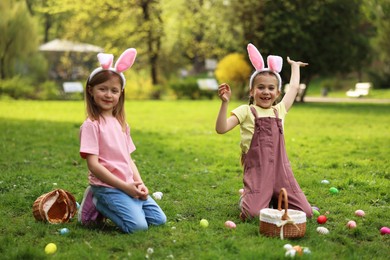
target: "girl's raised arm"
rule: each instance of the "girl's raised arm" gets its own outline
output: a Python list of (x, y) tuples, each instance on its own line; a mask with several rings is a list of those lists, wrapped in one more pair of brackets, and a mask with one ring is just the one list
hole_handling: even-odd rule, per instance
[(231, 90), (229, 85), (225, 83), (224, 83), (220, 85), (218, 90), (218, 94), (222, 102), (218, 115), (216, 123), (216, 132), (219, 134), (223, 134), (229, 131), (235, 127), (239, 122), (236, 116), (231, 116), (228, 118), (226, 118), (228, 105), (231, 95)]
[(308, 63), (306, 63), (298, 61), (294, 61), (287, 57), (287, 61), (291, 66), (291, 73), (290, 84), (289, 82), (290, 87), (288, 91), (283, 98), (282, 102), (283, 101), (285, 105), (287, 111), (290, 109), (294, 102), (299, 89), (300, 79), (300, 67), (303, 67), (308, 65)]

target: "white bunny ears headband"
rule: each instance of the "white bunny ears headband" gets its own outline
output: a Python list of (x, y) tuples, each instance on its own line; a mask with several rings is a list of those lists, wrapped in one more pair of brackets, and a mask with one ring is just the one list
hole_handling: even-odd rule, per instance
[(268, 68), (265, 68), (265, 66), (264, 61), (262, 56), (258, 50), (253, 44), (249, 43), (247, 47), (249, 58), (253, 66), (256, 70), (252, 75), (250, 79), (249, 86), (251, 90), (254, 78), (260, 73), (266, 71), (268, 71), (272, 73), (277, 77), (278, 81), (278, 88), (280, 92), (282, 85), (282, 81), (280, 76), (279, 73), (282, 69), (283, 64), (283, 60), (280, 56), (270, 55), (267, 58), (267, 60)]
[(114, 58), (113, 54), (99, 53), (97, 57), (101, 66), (92, 71), (92, 72), (88, 78), (88, 83), (94, 76), (100, 72), (105, 70), (109, 70), (117, 74), (121, 77), (122, 81), (122, 90), (124, 89), (126, 82), (126, 80), (122, 72), (130, 68), (131, 68), (134, 63), (137, 53), (136, 49), (132, 48), (129, 48), (122, 53), (116, 62), (114, 67), (112, 67), (113, 60)]

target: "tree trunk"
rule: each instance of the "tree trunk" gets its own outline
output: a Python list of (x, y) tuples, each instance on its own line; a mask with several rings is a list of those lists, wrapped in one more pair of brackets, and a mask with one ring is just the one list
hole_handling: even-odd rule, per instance
[[(159, 82), (158, 75), (158, 65), (159, 55), (161, 47), (161, 35), (157, 33), (154, 33), (155, 27), (152, 20), (150, 12), (150, 6), (154, 2), (149, 0), (145, 0), (141, 2), (141, 7), (143, 11), (143, 15), (144, 21), (148, 26), (147, 28), (148, 32), (147, 43), (150, 67), (150, 73), (153, 86), (157, 86)], [(161, 93), (161, 89), (157, 88), (152, 95), (152, 98), (156, 99), (160, 99)], [(160, 26), (162, 24), (162, 20), (159, 13), (155, 13)]]
[(1, 56), (3, 57), (0, 57), (0, 75), (2, 80), (6, 79), (5, 78), (5, 73), (4, 66), (5, 68), (4, 64), (5, 66), (5, 56)]

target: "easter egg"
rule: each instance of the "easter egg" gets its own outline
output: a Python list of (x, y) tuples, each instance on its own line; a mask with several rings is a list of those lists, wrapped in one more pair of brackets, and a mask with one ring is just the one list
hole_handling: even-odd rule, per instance
[(232, 221), (229, 220), (225, 222), (225, 227), (232, 229), (236, 228), (236, 224)]
[(200, 222), (200, 226), (206, 228), (209, 226), (209, 222), (205, 219), (201, 219)]
[(163, 196), (163, 193), (161, 192), (155, 192), (151, 195), (153, 195), (154, 199), (159, 200), (161, 200)]
[(285, 256), (290, 258), (294, 258), (296, 254), (296, 250), (294, 249), (290, 249), (292, 250), (288, 250), (285, 254)]
[(351, 220), (347, 222), (347, 226), (349, 229), (353, 229), (356, 228), (357, 225), (355, 221)]
[(324, 184), (328, 184), (331, 183), (327, 180), (322, 180), (321, 183)]
[(380, 230), (381, 235), (383, 235), (390, 234), (390, 228), (388, 227), (382, 227)]
[(294, 247), (290, 244), (286, 244), (283, 246), (285, 250), (290, 250)]
[(293, 248), (299, 256), (302, 256), (303, 252), (303, 250), (301, 246), (297, 245), (295, 246), (293, 246)]
[(317, 221), (318, 224), (325, 224), (327, 221), (327, 217), (323, 215), (319, 215), (321, 216), (318, 216)]
[(314, 209), (312, 209), (313, 215), (316, 217), (320, 216), (320, 212), (318, 210)]
[(365, 216), (365, 212), (364, 211), (359, 209), (360, 210), (356, 210), (355, 213), (355, 215), (361, 217)]
[(339, 192), (339, 190), (337, 188), (333, 187), (332, 186), (329, 190), (331, 194), (338, 194)]
[(310, 249), (305, 247), (304, 249), (303, 247), (303, 253), (306, 254), (311, 254), (311, 250)]
[(64, 228), (60, 229), (59, 233), (62, 235), (65, 235), (69, 233), (69, 229), (67, 228)]
[(325, 235), (329, 233), (329, 230), (327, 228), (323, 227), (317, 227), (316, 231), (320, 234), (324, 234)]
[(50, 243), (46, 245), (45, 249), (45, 253), (48, 254), (53, 254), (57, 251), (57, 247), (56, 244), (52, 243)]

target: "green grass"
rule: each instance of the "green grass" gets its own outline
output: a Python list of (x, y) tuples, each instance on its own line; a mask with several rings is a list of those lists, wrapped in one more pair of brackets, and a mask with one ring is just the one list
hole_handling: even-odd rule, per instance
[[(77, 224), (75, 220), (66, 224), (53, 225), (34, 221), (31, 207), (37, 197), (56, 188), (62, 188), (71, 192), (80, 203), (87, 181), (86, 163), (78, 155), (79, 144), (78, 139), (79, 127), (85, 117), (83, 102), (0, 101), (0, 254), (2, 259), (45, 259), (44, 246), (50, 242), (57, 243), (58, 251), (51, 258), (60, 259), (144, 259), (148, 248), (154, 248), (153, 259), (283, 259), (285, 251), (282, 246), (287, 243), (308, 247), (312, 253), (302, 258), (307, 259), (389, 259), (390, 235), (380, 236), (379, 229), (383, 226), (390, 226), (389, 210), (390, 166), (389, 104), (298, 104), (289, 112), (285, 125), (287, 150), (296, 177), (310, 202), (320, 208), (321, 213), (327, 213), (328, 221), (325, 225), (331, 232), (327, 236), (316, 234), (317, 222), (313, 219), (308, 220), (305, 238), (297, 240), (282, 240), (259, 235), (257, 219), (247, 223), (241, 223), (238, 218), (238, 191), (242, 186), (242, 171), (239, 165), (239, 129), (224, 135), (217, 135), (213, 129), (219, 106), (218, 101), (127, 101), (127, 118), (132, 128), (132, 136), (137, 148), (133, 155), (150, 192), (160, 191), (164, 193), (163, 199), (158, 202), (168, 217), (168, 223), (164, 226), (151, 228), (147, 231), (129, 235), (123, 234), (112, 228), (100, 229), (87, 229)], [(224, 227), (225, 220), (231, 220), (238, 224), (236, 230), (229, 230)], [(345, 227), (348, 220), (355, 220), (359, 226), (351, 231)], [(198, 226), (201, 218), (207, 218), (211, 226), (205, 229)], [(353, 212), (361, 208), (367, 213), (364, 218), (355, 217)], [(59, 235), (58, 229), (68, 227), (71, 232), (66, 236)], [(336, 195), (330, 194), (329, 189), (332, 185), (341, 191)], [(319, 183), (325, 178), (331, 183), (326, 185)], [(230, 109), (240, 104), (232, 101)]]

